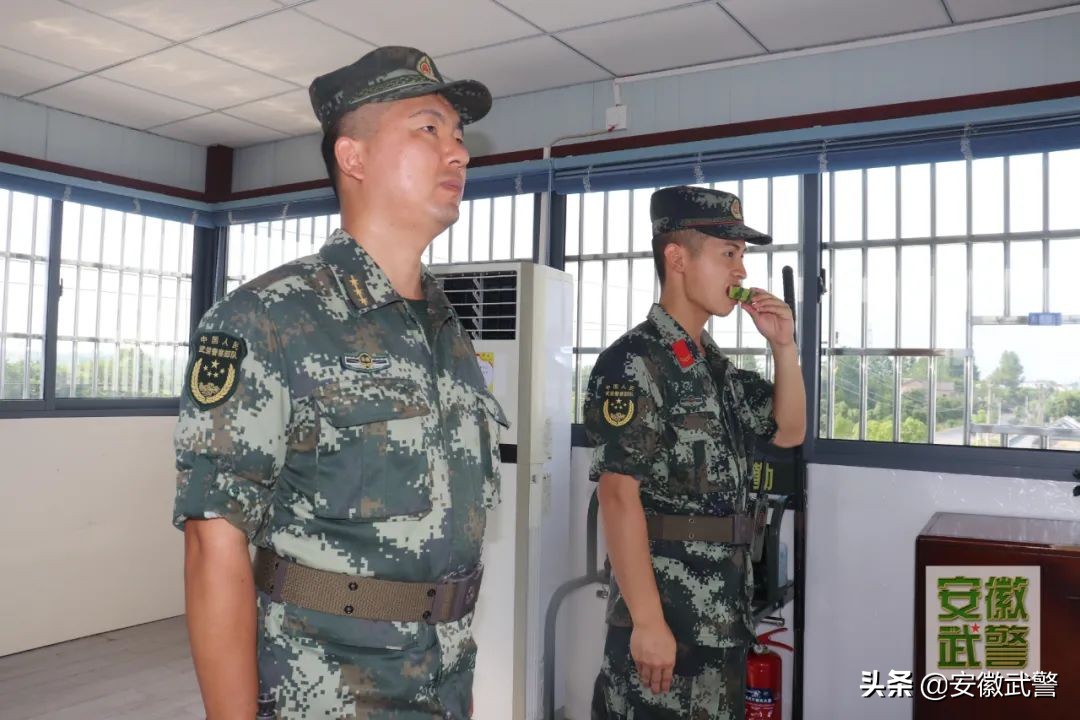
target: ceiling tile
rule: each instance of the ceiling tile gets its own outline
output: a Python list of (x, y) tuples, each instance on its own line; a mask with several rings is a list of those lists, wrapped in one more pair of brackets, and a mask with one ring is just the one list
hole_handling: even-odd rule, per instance
[(321, 128), (313, 113), (307, 90), (297, 90), (279, 96), (258, 101), (230, 109), (227, 114), (278, 130), (290, 136), (303, 135), (318, 132)]
[(967, 22), (1009, 16), (1078, 4), (1074, 1), (1066, 2), (1059, 0), (945, 0), (955, 22)]
[(592, 81), (612, 77), (597, 66), (548, 36), (540, 36), (491, 47), (457, 54), (437, 59), (438, 66), (447, 76), (459, 79), (473, 78), (485, 83), (495, 96), (516, 94)]
[(189, 45), (230, 61), (306, 86), (318, 75), (355, 61), (374, 47), (368, 44), (290, 9), (194, 40)]
[(135, 86), (148, 89), (211, 109), (219, 109), (248, 102), (284, 92), (293, 88), (292, 84), (241, 67), (190, 48), (177, 46), (103, 72), (104, 76)]
[(188, 117), (205, 111), (201, 108), (95, 76), (88, 76), (31, 96), (32, 100), (52, 107), (138, 129), (142, 129)]
[(77, 77), (82, 72), (0, 47), (0, 94), (18, 97), (32, 92)]
[(271, 0), (231, 0), (224, 2), (217, 0), (67, 0), (71, 3), (149, 32), (175, 40), (185, 40), (268, 12), (281, 10), (281, 6)]
[(513, 10), (537, 25), (548, 31), (561, 30), (599, 22), (607, 21), (659, 10), (668, 9), (687, 4), (687, 0), (590, 0), (586, 2), (579, 0), (548, 0), (539, 3), (534, 0), (498, 0), (501, 4)]
[(771, 51), (787, 50), (889, 35), (948, 25), (948, 17), (940, 0), (907, 0), (900, 2), (893, 0), (816, 0), (812, 3), (793, 3), (788, 0), (721, 0), (720, 4), (730, 12), (752, 34)]
[(405, 45), (415, 47), (433, 56), (479, 47), (536, 34), (539, 30), (490, 0), (454, 0), (450, 2), (433, 2), (429, 0), (403, 0), (365, 3), (361, 12), (354, 0), (317, 0), (297, 10), (376, 45)]
[(560, 38), (581, 52), (620, 76), (699, 64), (762, 53), (760, 46), (714, 4), (708, 3), (559, 33)]
[(154, 128), (151, 132), (194, 144), (206, 146), (220, 144), (236, 148), (286, 138), (284, 134), (220, 113), (213, 113)]
[(3, 19), (0, 23), (0, 45), (86, 71), (93, 70), (156, 50), (167, 45), (168, 41), (125, 26), (56, 0), (6, 0), (3, 4)]

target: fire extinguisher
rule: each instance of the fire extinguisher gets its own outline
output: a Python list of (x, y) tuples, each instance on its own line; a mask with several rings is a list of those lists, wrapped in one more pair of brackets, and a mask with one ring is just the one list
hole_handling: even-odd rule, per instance
[(790, 651), (794, 650), (791, 646), (771, 639), (772, 635), (786, 630), (786, 628), (778, 628), (757, 637), (757, 644), (765, 646), (760, 654), (752, 648), (748, 654), (745, 699), (745, 720), (782, 720), (782, 660), (779, 654), (769, 650), (768, 646), (782, 648)]

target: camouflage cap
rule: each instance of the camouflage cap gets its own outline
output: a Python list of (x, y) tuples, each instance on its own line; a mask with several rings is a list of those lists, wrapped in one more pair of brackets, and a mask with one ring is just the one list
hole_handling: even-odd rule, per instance
[(399, 46), (384, 46), (369, 52), (354, 63), (315, 78), (309, 88), (309, 95), (314, 112), (326, 133), (340, 117), (366, 103), (396, 100), (437, 93), (445, 97), (460, 115), (463, 124), (475, 122), (487, 114), (493, 102), (488, 88), (476, 80), (445, 81), (429, 56), (414, 48)]
[(737, 196), (723, 191), (689, 186), (678, 186), (656, 190), (651, 197), (650, 212), (654, 237), (669, 232), (687, 229), (696, 230), (714, 237), (728, 239), (738, 239), (760, 245), (768, 245), (773, 241), (770, 236), (752, 229), (744, 224), (741, 203)]

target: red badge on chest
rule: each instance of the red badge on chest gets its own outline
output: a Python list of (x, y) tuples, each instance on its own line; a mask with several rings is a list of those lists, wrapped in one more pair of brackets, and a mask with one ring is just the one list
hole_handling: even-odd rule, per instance
[(672, 349), (679, 364), (684, 369), (690, 366), (694, 363), (694, 358), (686, 340), (679, 340), (672, 344)]

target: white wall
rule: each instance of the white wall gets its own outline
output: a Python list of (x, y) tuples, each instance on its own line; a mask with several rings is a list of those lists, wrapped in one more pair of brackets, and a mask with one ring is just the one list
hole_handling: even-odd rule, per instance
[(0, 656), (39, 646), (183, 614), (182, 560), (184, 536), (170, 525), (175, 482), (172, 443), (173, 417), (110, 417), (0, 420), (0, 507), (3, 511), (0, 540)]
[[(764, 62), (623, 84), (622, 101), (629, 106), (630, 134), (641, 134), (1037, 86), (1075, 81), (1080, 63), (1080, 13), (1045, 19)], [(602, 129), (605, 109), (613, 103), (613, 82), (605, 81), (497, 99), (489, 116), (467, 129), (466, 142), (475, 156), (543, 147), (559, 136)], [(245, 190), (319, 179), (325, 175), (318, 150), (319, 135), (252, 146), (238, 151), (234, 167), (234, 190)]]
[[(862, 699), (859, 689), (862, 670), (879, 670), (884, 678), (890, 670), (913, 670), (914, 558), (915, 538), (935, 512), (962, 512), (1080, 520), (1080, 501), (1071, 495), (1075, 483), (812, 465), (808, 473), (807, 558), (804, 676), (804, 717), (808, 720), (855, 718), (862, 720), (908, 720), (913, 709), (909, 699)], [(596, 585), (570, 596), (560, 613), (560, 628), (567, 628), (573, 645), (559, 648), (556, 666), (567, 682), (567, 720), (587, 720), (592, 688), (602, 657), (605, 601), (596, 598)], [(574, 574), (584, 574), (586, 509), (593, 487), (588, 480), (589, 450), (573, 450), (571, 547), (581, 548)], [(792, 657), (782, 650), (785, 673), (784, 717), (790, 718)], [(790, 626), (794, 608), (782, 611)], [(792, 553), (789, 522), (784, 534)], [(791, 643), (791, 632), (777, 639)]]
[(0, 151), (7, 152), (81, 168), (201, 192), (205, 187), (206, 148), (175, 140), (0, 95)]

